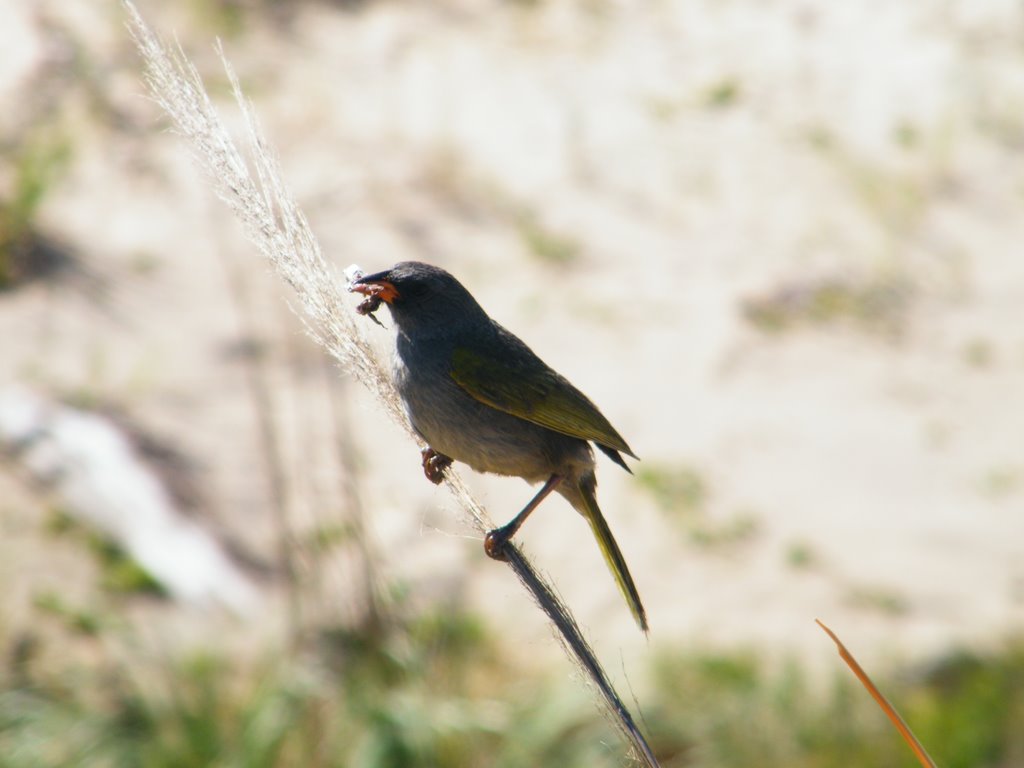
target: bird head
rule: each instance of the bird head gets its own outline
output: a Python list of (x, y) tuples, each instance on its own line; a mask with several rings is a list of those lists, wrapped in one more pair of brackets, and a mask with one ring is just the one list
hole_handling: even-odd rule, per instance
[(488, 317), (469, 292), (449, 272), (423, 262), (399, 262), (388, 270), (357, 278), (351, 283), (350, 290), (387, 304), (396, 324), (404, 331), (420, 330), (441, 325), (449, 327), (462, 321), (472, 321)]

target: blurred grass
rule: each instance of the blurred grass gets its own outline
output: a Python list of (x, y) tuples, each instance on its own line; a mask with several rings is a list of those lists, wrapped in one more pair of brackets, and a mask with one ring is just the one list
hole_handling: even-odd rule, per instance
[(579, 261), (583, 250), (578, 242), (547, 227), (542, 223), (539, 216), (533, 211), (522, 209), (515, 214), (514, 220), (527, 253), (542, 263), (563, 267), (570, 266)]
[(783, 283), (759, 295), (750, 297), (742, 303), (741, 312), (746, 321), (764, 333), (779, 333), (804, 328), (843, 326), (885, 337), (897, 337), (903, 329), (910, 307), (913, 291), (910, 282), (897, 274), (886, 273), (859, 277), (846, 275), (809, 279), (798, 279)]
[(37, 670), (23, 660), (7, 665), (0, 686), (0, 766), (382, 766), (596, 766), (617, 764), (619, 747), (579, 687), (530, 679), (508, 666), (480, 621), (465, 615), (436, 613), (384, 628), (324, 632), (317, 647), (297, 658), (267, 657), (251, 664), (222, 652), (199, 654), (178, 660), (159, 659), (95, 669)]
[(102, 533), (79, 522), (75, 518), (59, 509), (54, 509), (47, 523), (47, 529), (54, 536), (66, 537), (80, 542), (95, 560), (99, 571), (99, 585), (108, 592), (127, 594), (143, 594), (159, 597), (167, 597), (166, 589), (147, 571), (126, 553), (123, 548)]
[(733, 511), (730, 515), (710, 515), (708, 509), (712, 490), (709, 482), (699, 469), (683, 464), (677, 465), (655, 462), (650, 462), (637, 470), (636, 479), (638, 484), (651, 498), (660, 511), (673, 526), (685, 533), (691, 543), (697, 546), (711, 548), (725, 547), (751, 540), (761, 531), (757, 514), (750, 510), (742, 509)]
[(649, 463), (637, 469), (636, 476), (637, 482), (649, 493), (663, 513), (685, 517), (691, 516), (704, 508), (709, 494), (708, 483), (699, 470), (687, 465), (673, 466), (665, 464)]
[[(323, 632), (318, 642), (293, 658), (270, 653), (254, 662), (218, 650), (175, 659), (147, 656), (136, 647), (130, 658), (90, 667), (43, 665), (22, 650), (24, 638), (10, 643), (0, 681), (0, 767), (52, 766), (237, 766), (347, 766), (400, 768), (404, 766), (620, 766), (620, 747), (608, 724), (575, 683), (509, 665), (498, 641), (475, 616), (437, 611), (389, 625)], [(708, 654), (675, 650), (655, 654), (650, 673), (653, 689), (642, 697), (646, 726), (664, 766), (824, 768), (855, 765), (915, 766), (914, 758), (867, 695), (838, 664), (832, 682), (815, 681), (796, 663), (768, 665), (754, 653)], [(958, 652), (919, 669), (893, 673), (879, 682), (940, 764), (949, 768), (1019, 765), (1024, 757), (1024, 640), (1015, 640), (989, 656)]]
[(0, 167), (10, 182), (0, 194), (0, 290), (9, 288), (22, 281), (56, 269), (59, 258), (52, 252), (53, 248), (38, 231), (37, 221), (39, 210), (69, 167), (72, 151), (71, 143), (63, 137), (38, 129), (29, 135), (19, 139), (13, 146), (0, 150)]
[[(830, 768), (834, 766), (918, 766), (915, 758), (867, 694), (839, 666), (830, 685), (816, 684), (795, 662), (773, 672), (752, 655), (700, 655), (668, 654), (654, 663), (658, 689), (647, 714), (655, 746), (667, 766), (789, 766), (793, 768)], [(958, 653), (938, 661), (928, 668), (890, 675), (881, 686), (941, 766), (948, 768), (1019, 765), (1024, 753), (1024, 644), (1019, 640), (988, 656)]]

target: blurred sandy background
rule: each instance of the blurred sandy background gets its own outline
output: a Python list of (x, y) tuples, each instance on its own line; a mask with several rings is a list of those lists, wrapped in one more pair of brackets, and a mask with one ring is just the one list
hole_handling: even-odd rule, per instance
[[(649, 645), (638, 633), (584, 526), (560, 499), (545, 505), (521, 535), (527, 549), (554, 579), (609, 665), (635, 674), (653, 648), (754, 647), (831, 662), (833, 649), (812, 623), (825, 618), (865, 660), (925, 658), (960, 644), (983, 648), (1021, 631), (1024, 620), (1024, 407), (1024, 9), (1012, 2), (654, 2), (253, 2), (139, 3), (143, 16), (164, 38), (176, 35), (234, 126), (239, 122), (212, 44), (220, 36), (331, 264), (376, 270), (403, 259), (428, 260), (454, 272), (496, 317), (593, 398), (643, 459), (632, 478), (602, 459), (599, 496), (647, 605), (652, 627)], [(163, 448), (148, 463), (192, 502), (174, 506), (208, 533), (256, 592), (246, 611), (139, 595), (110, 596), (100, 560), (74, 536), (54, 534), (54, 492), (10, 449), (0, 467), (0, 625), (9, 638), (37, 632), (51, 654), (40, 604), (117, 616), (163, 647), (221, 642), (250, 651), (280, 642), (290, 628), (358, 621), (367, 609), (366, 558), (376, 581), (401, 585), (405, 601), (481, 612), (511, 640), (508, 653), (557, 670), (563, 662), (544, 622), (441, 491), (422, 480), (416, 450), (307, 339), (287, 306), (288, 291), (249, 247), (147, 95), (118, 3), (6, 0), (0, 9), (1, 188), (6, 200), (30, 200), (5, 215), (7, 286), (0, 295), (0, 381), (102, 415)], [(495, 519), (509, 518), (531, 495), (520, 481), (470, 477)], [(388, 355), (390, 334), (367, 322), (364, 330)], [(367, 530), (352, 535), (357, 511)]]

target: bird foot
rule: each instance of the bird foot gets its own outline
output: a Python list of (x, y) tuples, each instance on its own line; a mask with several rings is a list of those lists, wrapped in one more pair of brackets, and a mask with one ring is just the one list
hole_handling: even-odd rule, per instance
[(511, 538), (511, 533), (505, 528), (497, 528), (490, 531), (485, 535), (484, 544), (485, 553), (492, 559), (507, 563), (508, 557), (506, 548)]
[(440, 484), (444, 477), (445, 470), (452, 464), (453, 460), (449, 457), (439, 453), (428, 447), (421, 450), (422, 465), (426, 478), (436, 485)]

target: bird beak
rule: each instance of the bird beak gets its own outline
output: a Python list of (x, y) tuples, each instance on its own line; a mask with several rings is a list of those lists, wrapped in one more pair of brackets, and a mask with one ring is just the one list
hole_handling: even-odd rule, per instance
[(392, 282), (388, 279), (389, 273), (385, 271), (361, 277), (352, 282), (349, 290), (368, 296), (376, 297), (390, 304), (401, 295)]

